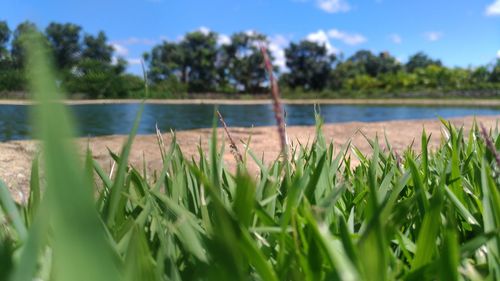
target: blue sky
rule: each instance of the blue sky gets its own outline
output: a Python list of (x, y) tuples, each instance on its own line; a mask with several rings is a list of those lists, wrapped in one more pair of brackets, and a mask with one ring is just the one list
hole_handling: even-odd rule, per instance
[(93, 33), (104, 30), (120, 55), (126, 57), (130, 63), (130, 71), (140, 73), (139, 59), (142, 53), (151, 49), (153, 45), (165, 40), (179, 40), (184, 33), (195, 30), (212, 30), (220, 33), (220, 41), (224, 43), (226, 36), (238, 31), (255, 30), (269, 35), (272, 49), (278, 59), (277, 63), (283, 65), (283, 48), (291, 41), (306, 39), (317, 41), (327, 44), (331, 52), (343, 53), (347, 57), (360, 48), (378, 52), (387, 50), (403, 62), (414, 52), (423, 51), (436, 58), (440, 58), (448, 66), (473, 66), (490, 63), (500, 55), (500, 0), (288, 0), (100, 0), (0, 0), (0, 20), (7, 20), (11, 28), (27, 18), (44, 28), (50, 21), (78, 23), (86, 32)]

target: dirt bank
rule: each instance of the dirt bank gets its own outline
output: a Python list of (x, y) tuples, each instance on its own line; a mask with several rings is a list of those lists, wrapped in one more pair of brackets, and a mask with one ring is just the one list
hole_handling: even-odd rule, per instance
[[(395, 150), (402, 151), (414, 141), (414, 147), (418, 150), (420, 146), (420, 135), (424, 127), (432, 137), (430, 142), (431, 146), (436, 147), (440, 141), (442, 125), (438, 120), (414, 120), (412, 121), (399, 121), (368, 123), (357, 122), (338, 124), (329, 124), (324, 126), (324, 133), (327, 140), (332, 140), (338, 149), (350, 139), (364, 154), (369, 154), (371, 150), (363, 135), (373, 138), (377, 135), (381, 136), (385, 133)], [(13, 141), (0, 144), (0, 177), (8, 184), (17, 200), (24, 200), (29, 182), (31, 160), (37, 149), (37, 143), (33, 141)], [(279, 139), (275, 127), (258, 127), (253, 129), (245, 128), (230, 128), (233, 139), (246, 141), (251, 133), (252, 137), (250, 148), (258, 155), (264, 155), (264, 159), (268, 161), (277, 157), (279, 150)], [(131, 164), (142, 167), (143, 155), (149, 170), (159, 169), (161, 162), (155, 135), (138, 136), (135, 140), (131, 156)], [(111, 166), (111, 159), (108, 154), (107, 147), (118, 154), (126, 136), (107, 136), (88, 139), (79, 139), (78, 143), (83, 150), (89, 140), (95, 158), (108, 170)], [(177, 133), (177, 139), (185, 155), (190, 158), (197, 156), (197, 146), (201, 140), (202, 146), (206, 149), (211, 130), (206, 128), (201, 130), (182, 131)], [(296, 143), (299, 141), (304, 144), (314, 139), (314, 127), (288, 127), (289, 138)], [(476, 119), (487, 127), (491, 127), (495, 125), (500, 116), (478, 117)], [(451, 119), (452, 123), (461, 126), (470, 127), (473, 121), (473, 117)], [(227, 165), (233, 166), (235, 161), (227, 148), (224, 157)], [(171, 139), (171, 134), (163, 134), (167, 146)], [(219, 129), (218, 134), (220, 139), (225, 136), (223, 130)]]

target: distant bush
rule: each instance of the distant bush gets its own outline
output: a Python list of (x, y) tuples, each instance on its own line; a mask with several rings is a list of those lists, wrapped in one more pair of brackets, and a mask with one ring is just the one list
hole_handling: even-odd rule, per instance
[(168, 79), (153, 84), (151, 88), (150, 98), (172, 98), (185, 97), (187, 92), (187, 86), (185, 83), (181, 83), (175, 76), (171, 76), (167, 78)]
[(24, 71), (19, 70), (15, 69), (8, 69), (6, 70), (0, 70), (0, 92), (5, 91), (21, 91), (25, 90), (26, 86), (26, 81)]

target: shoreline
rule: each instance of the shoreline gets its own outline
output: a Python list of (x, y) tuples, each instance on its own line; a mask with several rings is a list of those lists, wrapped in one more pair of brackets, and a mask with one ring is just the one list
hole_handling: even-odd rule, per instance
[[(337, 105), (406, 105), (427, 106), (431, 105), (436, 106), (467, 106), (490, 107), (500, 107), (500, 99), (282, 99), (282, 103), (291, 105), (302, 104), (310, 105), (314, 104)], [(241, 100), (234, 99), (150, 99), (144, 101), (145, 104), (170, 104), (174, 105), (178, 104), (209, 105), (264, 105), (271, 104), (273, 100), (267, 99)], [(100, 100), (63, 100), (66, 105), (90, 105), (113, 104), (135, 104), (144, 102), (140, 99), (104, 99)], [(11, 100), (7, 99), (3, 100), (0, 99), (0, 105), (31, 105), (36, 103), (30, 100)]]
[[(323, 125), (322, 130), (326, 140), (333, 143), (336, 149), (336, 153), (347, 143), (353, 144), (365, 155), (369, 155), (373, 152), (370, 144), (366, 141), (365, 136), (371, 139), (377, 136), (387, 136), (392, 148), (401, 153), (410, 146), (418, 153), (421, 143), (421, 135), (423, 128), (430, 136), (429, 145), (431, 149), (438, 147), (441, 140), (442, 126), (441, 120), (433, 119), (421, 119), (419, 120), (406, 120), (368, 123), (364, 122), (354, 122), (330, 124)], [(38, 149), (38, 141), (34, 140), (0, 142), (0, 179), (5, 181), (17, 202), (24, 202), (27, 198), (31, 168), (31, 162)], [(279, 137), (275, 126), (248, 128), (230, 127), (229, 131), (239, 147), (242, 148), (241, 141), (247, 142), (251, 135), (250, 148), (254, 154), (263, 157), (262, 161), (266, 163), (279, 155), (280, 149)], [(135, 137), (129, 160), (130, 164), (136, 167), (146, 166), (149, 172), (160, 170), (163, 162), (160, 155), (156, 135), (139, 135)], [(112, 166), (112, 159), (109, 155), (108, 149), (116, 153), (120, 153), (123, 143), (127, 140), (127, 135), (112, 135), (89, 138), (77, 138), (76, 142), (83, 153), (88, 146), (92, 150), (94, 159), (108, 172)], [(207, 152), (209, 139), (211, 139), (212, 128), (181, 131), (176, 132), (177, 141), (187, 159), (195, 159), (199, 158), (198, 143)], [(295, 146), (299, 143), (306, 144), (311, 142), (315, 135), (316, 126), (291, 126), (286, 128), (289, 138)], [(447, 119), (456, 126), (464, 126), (465, 131), (469, 130), (475, 120), (488, 128), (496, 128), (500, 115), (470, 117), (454, 118)], [(233, 169), (236, 165), (230, 149), (226, 147), (223, 158), (225, 165)], [(223, 128), (218, 128), (217, 133), (219, 146), (224, 140), (227, 146), (227, 138)], [(172, 135), (165, 131), (162, 135), (167, 146), (172, 142)], [(249, 170), (253, 172), (258, 171), (258, 166), (249, 158)], [(353, 154), (352, 165), (359, 163)], [(381, 149), (385, 149), (384, 143)]]

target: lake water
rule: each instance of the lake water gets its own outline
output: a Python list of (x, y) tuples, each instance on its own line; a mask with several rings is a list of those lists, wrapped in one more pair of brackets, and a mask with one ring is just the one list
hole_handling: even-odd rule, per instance
[[(472, 115), (500, 115), (500, 107), (477, 107), (397, 106), (352, 105), (320, 105), (320, 112), (326, 123), (336, 123), (356, 121), (369, 122), (414, 119), (426, 119), (439, 117), (448, 118)], [(75, 105), (69, 106), (77, 122), (80, 136), (95, 136), (119, 134), (126, 134), (130, 131), (136, 114), (140, 106), (139, 104), (103, 104), (99, 105)], [(189, 105), (145, 104), (138, 134), (150, 134), (155, 132), (155, 123), (163, 132), (167, 132), (171, 129), (182, 130), (212, 127), (214, 105)], [(275, 121), (271, 105), (219, 105), (219, 109), (229, 127), (245, 127), (274, 125)], [(0, 141), (27, 139), (32, 138), (32, 127), (30, 123), (30, 106), (20, 105), (0, 105)], [(287, 125), (314, 125), (314, 105), (286, 105), (287, 119)]]

